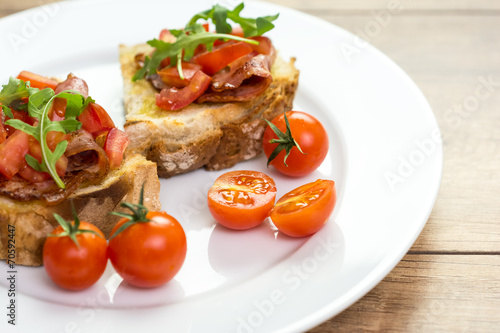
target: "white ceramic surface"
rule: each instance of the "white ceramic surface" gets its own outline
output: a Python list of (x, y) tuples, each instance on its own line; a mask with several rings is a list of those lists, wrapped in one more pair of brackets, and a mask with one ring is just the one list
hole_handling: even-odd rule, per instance
[[(179, 220), (188, 234), (188, 253), (184, 266), (173, 281), (158, 289), (142, 290), (123, 285), (110, 265), (101, 280), (90, 289), (75, 293), (65, 292), (53, 285), (42, 268), (17, 267), (17, 326), (7, 325), (5, 305), (7, 301), (7, 265), (0, 263), (0, 332), (135, 332), (143, 330), (169, 332), (300, 332), (313, 327), (342, 311), (364, 295), (389, 273), (411, 246), (425, 224), (438, 192), (442, 168), (442, 150), (437, 123), (427, 102), (416, 86), (400, 68), (373, 47), (366, 45), (348, 61), (341, 48), (354, 44), (355, 37), (342, 29), (313, 17), (287, 8), (254, 1), (248, 3), (244, 13), (248, 16), (281, 13), (270, 36), (283, 57), (296, 57), (301, 74), (294, 109), (310, 112), (323, 122), (330, 136), (330, 151), (323, 165), (311, 175), (298, 179), (287, 178), (266, 167), (264, 156), (236, 165), (235, 169), (250, 169), (266, 172), (276, 180), (279, 196), (300, 185), (320, 178), (335, 179), (339, 197), (333, 216), (321, 231), (309, 238), (293, 239), (282, 235), (266, 224), (246, 232), (234, 232), (216, 225), (206, 207), (206, 193), (216, 177), (226, 171), (212, 172), (201, 170), (161, 181), (161, 199), (163, 208)], [(137, 44), (155, 37), (163, 27), (181, 27), (194, 13), (210, 7), (205, 1), (174, 2), (149, 0), (136, 1), (98, 0), (66, 2), (33, 9), (0, 20), (0, 79), (3, 83), (23, 69), (46, 75), (64, 77), (69, 71), (87, 80), (92, 97), (107, 109), (118, 124), (123, 124), (122, 83), (118, 60), (117, 44)]]

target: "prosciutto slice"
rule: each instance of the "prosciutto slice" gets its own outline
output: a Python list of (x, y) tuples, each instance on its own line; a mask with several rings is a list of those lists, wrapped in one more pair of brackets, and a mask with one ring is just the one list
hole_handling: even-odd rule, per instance
[(66, 80), (58, 84), (55, 90), (56, 95), (57, 94), (63, 91), (68, 90), (73, 90), (78, 92), (85, 98), (89, 97), (88, 96), (88, 87), (85, 81), (84, 80), (77, 77), (72, 74), (69, 74)]
[(216, 73), (213, 77), (210, 88), (201, 96), (197, 100), (198, 103), (209, 102), (238, 102), (251, 100), (262, 93), (268, 88), (272, 81), (270, 70), (275, 58), (275, 53), (273, 49), (269, 55), (251, 53), (236, 60), (231, 63), (225, 68)]

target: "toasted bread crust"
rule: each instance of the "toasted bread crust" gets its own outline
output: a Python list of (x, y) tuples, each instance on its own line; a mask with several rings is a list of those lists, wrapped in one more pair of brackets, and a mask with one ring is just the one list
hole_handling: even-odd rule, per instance
[(131, 81), (137, 69), (134, 59), (136, 53), (152, 51), (148, 45), (138, 45), (133, 47), (120, 46), (120, 59), (124, 84), (124, 101), (127, 120), (124, 127), (131, 141), (129, 151), (141, 154), (158, 164), (158, 175), (164, 178), (204, 167), (209, 170), (218, 170), (230, 167), (241, 161), (252, 158), (262, 152), (262, 137), (266, 124), (263, 119), (270, 120), (292, 107), (298, 81), (299, 72), (294, 65), (294, 59), (287, 63), (278, 57), (272, 69), (273, 82), (263, 94), (247, 102), (191, 104), (179, 111), (165, 111), (156, 106), (155, 100), (156, 90), (147, 80)]
[(42, 259), (43, 244), (47, 235), (58, 225), (52, 214), (56, 213), (68, 220), (72, 220), (70, 199), (74, 201), (75, 208), (80, 219), (94, 224), (108, 237), (111, 230), (120, 217), (107, 215), (112, 211), (123, 210), (119, 205), (122, 201), (137, 202), (139, 197), (141, 188), (144, 182), (145, 206), (153, 210), (160, 210), (159, 196), (160, 185), (156, 171), (156, 165), (138, 154), (125, 159), (120, 168), (111, 172), (100, 186), (93, 186), (77, 190), (70, 198), (55, 206), (49, 207), (38, 201), (30, 202), (21, 202), (5, 197), (0, 197), (0, 259), (8, 259), (9, 227), (15, 229), (14, 237), (15, 241), (15, 257), (11, 258), (17, 265), (39, 266), (43, 264)]

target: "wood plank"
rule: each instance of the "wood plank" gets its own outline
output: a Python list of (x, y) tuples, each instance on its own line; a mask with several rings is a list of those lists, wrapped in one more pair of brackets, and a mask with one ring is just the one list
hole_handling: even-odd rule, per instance
[[(428, 100), (436, 116), (443, 136), (444, 154), (444, 174), (438, 199), (426, 227), (411, 251), (430, 252), (484, 252), (500, 250), (500, 207), (499, 203), (500, 181), (498, 174), (500, 167), (500, 114), (497, 109), (500, 104), (500, 54), (497, 49), (500, 44), (500, 19), (496, 17), (439, 17), (433, 16), (407, 17), (395, 16), (387, 27), (369, 41), (401, 66), (421, 89)], [(372, 15), (350, 16), (324, 15), (325, 19), (350, 31), (360, 33), (367, 22), (374, 19)], [(494, 80), (491, 93), (485, 90), (483, 81)], [(479, 92), (489, 96), (481, 100), (475, 97), (479, 86)], [(454, 111), (456, 105), (461, 106), (462, 112)]]
[(362, 299), (336, 317), (309, 331), (309, 333), (344, 332), (497, 332), (500, 325), (500, 281), (498, 277), (500, 273), (500, 256), (489, 255), (483, 256), (439, 255), (407, 255), (386, 278)]

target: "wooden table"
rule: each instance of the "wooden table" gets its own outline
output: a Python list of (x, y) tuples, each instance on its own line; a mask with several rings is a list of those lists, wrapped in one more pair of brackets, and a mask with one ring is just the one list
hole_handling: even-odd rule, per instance
[[(384, 332), (500, 332), (500, 0), (443, 0), (439, 1), (423, 0), (269, 0), (275, 3), (295, 8), (326, 20), (355, 33), (361, 33), (393, 4), (399, 4), (399, 10), (368, 41), (390, 57), (409, 74), (426, 96), (436, 116), (442, 132), (444, 149), (444, 173), (439, 196), (425, 229), (407, 255), (383, 281), (364, 297), (342, 313), (310, 331), (311, 333), (379, 331)], [(47, 2), (49, 0), (1, 0), (0, 5), (0, 17)], [(489, 80), (491, 84), (484, 86), (483, 80)]]

